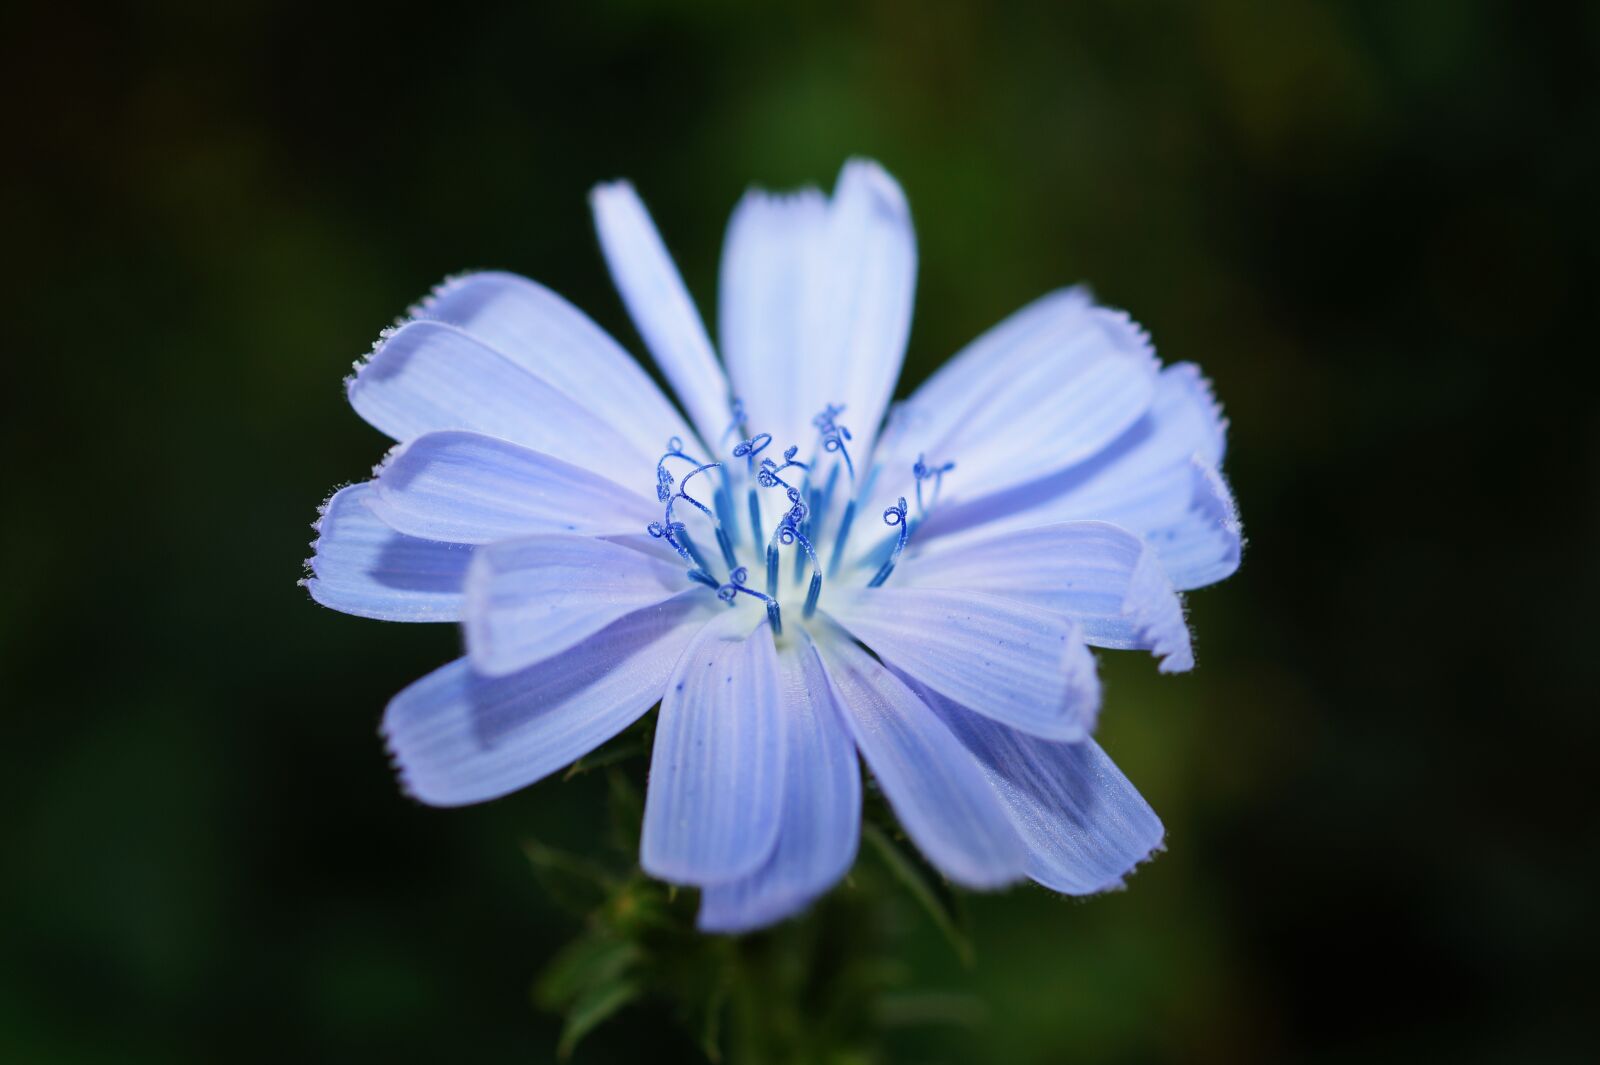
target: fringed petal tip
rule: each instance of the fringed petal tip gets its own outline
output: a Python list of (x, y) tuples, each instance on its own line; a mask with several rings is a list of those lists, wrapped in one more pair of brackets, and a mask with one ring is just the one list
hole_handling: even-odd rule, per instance
[(427, 294), (407, 308), (406, 314), (396, 319), (394, 326), (387, 333), (412, 320), (434, 318), (437, 305), (462, 287), (486, 279), (499, 279), (513, 283), (532, 283), (519, 275), (503, 270), (483, 268), (468, 268), (448, 275), (433, 286)]
[(1027, 877), (1052, 890), (1071, 895), (1094, 894), (1114, 887), (1160, 846), (1166, 832), (1158, 816), (1101, 747), (1091, 739), (1068, 744), (1043, 741), (1005, 729), (955, 706), (940, 709), (984, 768), (1006, 802), (1014, 824), (1028, 847)]
[(1185, 605), (1173, 587), (1159, 558), (1153, 550), (1144, 547), (1134, 569), (1124, 603), (1124, 611), (1134, 622), (1139, 643), (1159, 659), (1158, 672), (1176, 673), (1190, 671), (1195, 665), (1191, 633), (1187, 622)]
[(772, 190), (756, 186), (749, 187), (741, 197), (732, 214), (729, 226), (730, 230), (742, 223), (748, 223), (759, 216), (761, 221), (784, 220), (798, 222), (810, 222), (820, 210), (826, 208), (827, 198), (814, 184), (797, 188), (786, 190)]
[[(320, 607), (348, 614), (353, 612), (341, 608), (336, 601), (326, 593), (323, 583), (313, 574), (302, 577), (296, 581), (297, 587), (304, 589), (311, 600)], [(312, 567), (312, 560), (307, 560), (305, 565), (308, 570)]]
[(1160, 836), (1150, 847), (1142, 857), (1138, 859), (1119, 877), (1111, 881), (1096, 893), (1125, 890), (1128, 881), (1136, 874), (1152, 863), (1167, 850), (1167, 834), (1163, 826)]
[(414, 320), (419, 304), (410, 308), (406, 314), (399, 316), (389, 325), (382, 328), (367, 350), (351, 362), (351, 372), (344, 377), (342, 384), (348, 399), (356, 382), (397, 332)]
[(592, 208), (597, 208), (605, 200), (619, 197), (637, 198), (637, 192), (631, 181), (625, 178), (619, 178), (608, 181), (603, 181), (596, 184), (591, 188), (588, 194), (588, 200)]
[(1156, 548), (1131, 531), (1108, 522), (1085, 520), (1044, 525), (950, 545), (935, 545), (906, 564), (905, 583), (925, 587), (961, 587), (1021, 600), (1071, 619), (1081, 630), (1081, 640), (1095, 647), (1148, 650), (1162, 660), (1162, 671), (1177, 672), (1193, 666), (1192, 650), (1182, 601), (1173, 587)]
[(429, 795), (425, 786), (419, 783), (404, 761), (396, 746), (393, 737), (380, 725), (378, 733), (383, 743), (387, 766), (395, 781), (396, 787), (404, 799), (418, 806), (430, 809), (456, 809), (490, 800), (467, 799), (463, 800), (441, 795)]
[(1191, 462), (1195, 480), (1195, 492), (1191, 507), (1204, 516), (1221, 537), (1221, 548), (1205, 572), (1194, 577), (1202, 584), (1214, 583), (1232, 575), (1241, 563), (1245, 540), (1235, 498), (1230, 486), (1218, 467), (1197, 457)]
[(1217, 467), (1197, 452), (1189, 462), (1188, 497), (1184, 512), (1167, 523), (1144, 531), (1144, 538), (1158, 553), (1174, 588), (1179, 591), (1189, 591), (1221, 581), (1232, 575), (1240, 565), (1244, 542), (1242, 528), (1233, 495), (1226, 479)]
[(1226, 451), (1226, 435), (1230, 424), (1224, 413), (1223, 407), (1216, 397), (1212, 381), (1205, 376), (1198, 364), (1191, 362), (1179, 362), (1163, 369), (1163, 376), (1181, 384), (1184, 391), (1203, 415), (1209, 428), (1209, 447), (1199, 453), (1213, 465), (1220, 467)]
[(1070, 900), (1086, 900), (1094, 896), (1120, 892), (1128, 889), (1128, 881), (1166, 851), (1167, 836), (1163, 828), (1160, 838), (1140, 857), (1134, 860), (1126, 869), (1096, 885), (1066, 887), (1053, 885), (1047, 877), (1042, 879), (1030, 874), (1029, 879), (1038, 886)]
[[(387, 767), (394, 778), (401, 795), (408, 800), (422, 806), (445, 807), (464, 804), (430, 801), (418, 788), (398, 746), (396, 734), (391, 722), (388, 707), (379, 721), (376, 733), (382, 745)], [(403, 693), (403, 691), (390, 700), (391, 708)]]
[(406, 768), (395, 742), (393, 731), (386, 715), (380, 719), (376, 732), (383, 748), (389, 770), (395, 777), (401, 793), (407, 798), (420, 803), (424, 801), (413, 788)]
[[(317, 506), (317, 518), (309, 525), (312, 529), (320, 534), (323, 528), (324, 522), (337, 497), (347, 489), (355, 486), (358, 482), (346, 482), (338, 483)], [(318, 542), (315, 538), (310, 544), (314, 550)]]
[(1187, 672), (1193, 670), (1196, 663), (1192, 648), (1186, 640), (1186, 645), (1179, 651), (1169, 652), (1163, 655), (1159, 649), (1155, 652), (1160, 658), (1157, 671), (1162, 674), (1173, 674)]
[(899, 183), (877, 162), (863, 157), (852, 157), (842, 166), (835, 185), (834, 199), (838, 200), (847, 189), (860, 188), (870, 193), (876, 203), (888, 212), (898, 215), (908, 213), (909, 209), (905, 195)]
[(354, 482), (346, 482), (335, 487), (316, 508), (317, 518), (308, 525), (317, 535), (308, 544), (312, 555), (302, 561), (302, 575), (296, 582), (296, 586), (306, 590), (311, 599), (319, 605), (337, 609), (324, 601), (318, 594), (317, 581), (317, 554), (323, 538), (324, 526), (337, 497), (348, 488), (354, 487)]
[(363, 375), (397, 332), (410, 321), (402, 316), (389, 326), (384, 327), (370, 345), (367, 351), (351, 362), (351, 373), (346, 375), (342, 383), (348, 400), (350, 399), (357, 382)]
[(1233, 494), (1219, 468), (1196, 456), (1192, 464), (1204, 486), (1205, 491), (1196, 491), (1196, 502), (1212, 516), (1222, 528), (1243, 544), (1242, 526)]
[(1150, 333), (1126, 311), (1097, 304), (1090, 307), (1089, 314), (1098, 323), (1109, 342), (1120, 352), (1133, 358), (1140, 363), (1152, 379), (1162, 370)]
[(456, 621), (459, 617), (460, 588), (472, 551), (467, 547), (404, 536), (382, 522), (367, 504), (375, 488), (370, 481), (343, 486), (325, 501), (313, 526), (318, 535), (311, 543), (312, 556), (305, 562), (305, 577), (299, 582), (319, 605), (344, 613), (376, 620), (412, 622)]
[(405, 450), (410, 442), (392, 444), (371, 468), (371, 475), (374, 480), (380, 477), (386, 469), (393, 465)]

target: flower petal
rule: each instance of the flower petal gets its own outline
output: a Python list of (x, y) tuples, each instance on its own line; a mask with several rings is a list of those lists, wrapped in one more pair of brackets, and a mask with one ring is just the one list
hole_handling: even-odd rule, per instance
[(741, 879), (704, 888), (697, 924), (704, 931), (739, 933), (766, 925), (798, 912), (831, 887), (849, 870), (857, 849), (861, 811), (860, 771), (854, 746), (834, 704), (830, 686), (814, 648), (791, 643), (779, 650), (782, 708), (785, 725), (786, 768), (780, 827), (775, 851), (755, 873)]
[(1149, 649), (1162, 658), (1161, 671), (1176, 672), (1193, 668), (1193, 654), (1181, 604), (1155, 551), (1135, 534), (1105, 522), (1079, 521), (999, 534), (954, 545), (939, 542), (906, 560), (895, 573), (905, 587), (967, 589), (1014, 599), (1066, 616), (1081, 625), (1087, 643), (1100, 647)]
[(919, 688), (936, 713), (975, 757), (1003, 799), (1028, 850), (1027, 875), (1052, 890), (1077, 896), (1114, 888), (1138, 864), (1160, 846), (1164, 829), (1154, 811), (1093, 739), (1072, 743), (1046, 741), (1009, 729)]
[(838, 389), (836, 395), (822, 395), (818, 404), (842, 401), (845, 411), (841, 419), (855, 433), (855, 446), (863, 456), (871, 453), (888, 401), (898, 380), (911, 323), (917, 264), (915, 236), (904, 194), (894, 179), (875, 163), (860, 159), (847, 162), (839, 174), (830, 208), (828, 240), (828, 282), (823, 331), (812, 365), (812, 379), (826, 389)]
[(942, 504), (917, 532), (922, 544), (943, 538), (956, 540), (1072, 520), (1093, 519), (1109, 521), (1148, 539), (1161, 557), (1176, 588), (1186, 591), (1229, 575), (1237, 565), (1242, 541), (1227, 486), (1216, 471), (1224, 453), (1226, 424), (1204, 378), (1193, 364), (1177, 364), (1162, 371), (1149, 414), (1095, 458), (1018, 488), (964, 503)]
[(554, 292), (528, 279), (504, 272), (479, 272), (445, 281), (413, 314), (417, 318), (442, 321), (461, 328), (569, 396), (605, 421), (612, 433), (654, 457), (670, 437), (690, 438), (689, 430), (680, 415), (632, 356), (586, 315)]
[(784, 728), (782, 688), (773, 638), (765, 619), (753, 628), (755, 611), (734, 609), (703, 628), (684, 651), (667, 686), (657, 726), (644, 814), (640, 864), (649, 874), (671, 882), (703, 885), (736, 879), (757, 870), (772, 852), (777, 839), (784, 788)]
[(1189, 471), (1192, 492), (1188, 509), (1182, 517), (1166, 525), (1150, 530), (1146, 535), (1157, 551), (1176, 588), (1190, 590), (1221, 581), (1236, 571), (1241, 559), (1243, 543), (1242, 528), (1230, 487), (1220, 472), (1196, 456)]
[(971, 709), (1028, 732), (1055, 739), (1079, 739), (1092, 729), (1099, 702), (1099, 686), (1095, 664), (1077, 624), (1058, 613), (999, 596), (962, 590), (887, 587), (828, 593), (826, 612), (889, 664)]
[(1141, 422), (1090, 463), (1019, 492), (1017, 500), (1054, 509), (1071, 508), (1074, 517), (1101, 517), (1141, 533), (1182, 516), (1189, 498), (1187, 470), (1195, 458), (1210, 466), (1219, 466), (1225, 451), (1226, 424), (1208, 383), (1194, 364), (1180, 363), (1162, 370), (1150, 410)]
[(796, 444), (809, 454), (818, 440), (810, 420), (829, 403), (844, 406), (840, 421), (854, 433), (853, 451), (868, 456), (900, 370), (911, 322), (917, 262), (915, 236), (905, 198), (894, 179), (873, 162), (853, 159), (841, 169), (831, 202), (812, 189), (788, 196), (747, 193), (730, 221), (721, 271), (721, 336), (735, 392), (744, 403), (750, 432), (769, 432), (781, 446)]
[(731, 420), (727, 382), (691, 298), (649, 214), (631, 184), (621, 181), (595, 187), (590, 196), (601, 247), (612, 275), (631, 316), (665, 377), (671, 384), (706, 445), (717, 448)]
[(1074, 290), (1044, 298), (969, 346), (895, 413), (892, 447), (884, 453), (889, 486), (907, 486), (911, 463), (919, 453), (933, 462), (955, 461), (956, 467), (944, 481), (943, 494), (948, 502), (975, 500), (1040, 478), (1090, 459), (1138, 422), (1151, 405), (1159, 366), (1145, 332), (1124, 314), (1091, 304)]
[(659, 516), (644, 496), (592, 472), (510, 442), (469, 432), (448, 431), (425, 434), (397, 449), (380, 469), (368, 505), (385, 524), (408, 535), (455, 543), (483, 543), (541, 533), (564, 532), (598, 535), (638, 532)]
[(826, 304), (828, 202), (816, 189), (808, 189), (792, 195), (775, 196), (752, 190), (742, 199), (732, 215), (725, 240), (720, 274), (719, 337), (733, 391), (742, 403), (749, 432), (770, 432), (780, 449), (794, 443), (809, 451), (817, 434), (810, 421), (829, 399), (819, 397), (825, 382), (812, 360), (829, 310)]
[(407, 793), (432, 806), (453, 806), (485, 801), (517, 790), (565, 766), (633, 723), (661, 697), (666, 681), (692, 634), (704, 625), (710, 609), (705, 596), (692, 592), (626, 617), (579, 644), (516, 674), (491, 678), (475, 674), (466, 658), (451, 663), (407, 687), (388, 704), (382, 728)]
[(463, 582), (475, 549), (467, 546), (414, 538), (396, 532), (377, 518), (366, 505), (374, 488), (369, 482), (344, 487), (329, 499), (315, 527), (319, 533), (309, 565), (313, 575), (304, 582), (313, 599), (322, 605), (354, 615), (382, 620), (423, 622), (454, 621), (460, 618)]
[[(1037, 299), (979, 336), (935, 371), (908, 400), (894, 410), (883, 444), (892, 469), (911, 464), (922, 450), (953, 435), (969, 415), (975, 401), (989, 394), (1008, 378), (1020, 372), (1037, 354), (1039, 343), (1064, 323), (1079, 320), (1093, 307), (1093, 297), (1085, 285), (1055, 291)], [(945, 456), (931, 452), (927, 457), (942, 460)]]
[(464, 628), (472, 668), (488, 677), (512, 673), (568, 648), (624, 616), (680, 594), (689, 586), (682, 563), (674, 565), (622, 545), (571, 534), (537, 536), (488, 544), (477, 549), (465, 583)]
[(627, 444), (606, 421), (536, 375), (461, 330), (436, 321), (411, 321), (389, 335), (347, 384), (351, 404), (368, 423), (401, 442), (439, 430), (468, 430), (518, 443), (617, 480), (648, 477), (654, 458)]
[(855, 644), (846, 633), (836, 628), (823, 631), (816, 642), (847, 726), (903, 827), (930, 862), (953, 881), (974, 888), (997, 887), (1022, 877), (1027, 861), (1026, 851), (996, 791), (974, 759), (939, 718), (906, 684)]

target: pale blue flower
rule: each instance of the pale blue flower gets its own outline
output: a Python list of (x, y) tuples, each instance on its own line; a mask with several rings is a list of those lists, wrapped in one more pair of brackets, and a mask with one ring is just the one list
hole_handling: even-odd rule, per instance
[(700, 923), (707, 930), (748, 930), (797, 912), (843, 877), (857, 850), (861, 805), (860, 753), (913, 842), (954, 883), (986, 889), (1026, 878), (1074, 895), (1112, 888), (1162, 841), (1163, 826), (1091, 737), (1101, 696), (1091, 647), (1151, 650), (1166, 673), (1193, 665), (1180, 593), (1227, 577), (1239, 564), (1240, 528), (1221, 472), (1226, 422), (1194, 365), (1160, 366), (1142, 329), (1077, 288), (1047, 294), (976, 340), (886, 417), (910, 328), (917, 251), (905, 197), (874, 163), (845, 165), (833, 194), (746, 195), (730, 222), (720, 274), (720, 360), (651, 219), (629, 184), (602, 185), (591, 196), (602, 248), (627, 307), (688, 421), (618, 344), (562, 298), (522, 277), (484, 272), (450, 280), (385, 337), (347, 385), (356, 412), (400, 443), (370, 481), (341, 489), (325, 505), (307, 587), (321, 604), (385, 620), (461, 622), (468, 654), (411, 685), (389, 704), (382, 727), (408, 792), (434, 806), (481, 802), (527, 786), (596, 748), (660, 703), (643, 829), (642, 866), (657, 878), (703, 888)]

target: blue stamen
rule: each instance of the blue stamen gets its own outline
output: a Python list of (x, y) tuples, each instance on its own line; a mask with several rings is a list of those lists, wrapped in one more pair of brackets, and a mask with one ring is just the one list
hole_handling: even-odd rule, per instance
[(834, 549), (830, 562), (829, 573), (837, 574), (840, 563), (853, 521), (856, 508), (856, 501), (852, 498), (846, 504), (836, 536)]
[(776, 599), (753, 589), (746, 587), (743, 582), (748, 578), (748, 571), (743, 567), (738, 567), (731, 572), (727, 583), (718, 588), (717, 594), (722, 601), (731, 606), (739, 592), (763, 601), (766, 605), (767, 613), (775, 636), (782, 634), (781, 612)]
[(687, 493), (688, 482), (695, 476), (712, 468), (720, 468), (721, 463), (713, 462), (698, 465), (696, 469), (685, 475), (678, 489), (678, 496), (693, 505), (714, 522), (717, 520), (711, 510), (698, 500)]
[(769, 445), (772, 439), (771, 434), (767, 433), (760, 433), (748, 439), (743, 440), (734, 447), (732, 454), (737, 458), (741, 457), (750, 459), (752, 463), (756, 456)]
[[(694, 567), (691, 573), (697, 572), (715, 584), (709, 575), (709, 566), (704, 556), (689, 536), (683, 523), (675, 519), (674, 512), (677, 500), (684, 500), (701, 512), (711, 521), (726, 563), (731, 569), (737, 561), (718, 515), (686, 490), (693, 477), (712, 469), (721, 467), (720, 463), (700, 463), (684, 452), (682, 438), (674, 437), (668, 440), (666, 452), (657, 460), (657, 499), (665, 504), (663, 521), (650, 523), (648, 530), (653, 537), (666, 540), (683, 559)], [(668, 459), (678, 459), (695, 467), (678, 482), (666, 468)]]
[(725, 441), (731, 436), (743, 436), (746, 419), (746, 412), (741, 398), (733, 396), (730, 400), (730, 408), (732, 416), (732, 420), (722, 435), (721, 441)]
[[(813, 420), (821, 435), (822, 448), (825, 453), (838, 453), (843, 459), (851, 485), (851, 493), (842, 515), (829, 565), (829, 573), (837, 573), (853, 521), (856, 499), (862, 492), (856, 482), (856, 472), (846, 444), (853, 438), (848, 428), (837, 423), (836, 417), (845, 410), (845, 406), (829, 403)], [(836, 464), (829, 479), (827, 494), (830, 498), (838, 468)]]
[(781, 483), (786, 487), (791, 487), (777, 475), (790, 468), (798, 468), (809, 474), (811, 468), (809, 464), (798, 461), (794, 458), (798, 451), (798, 446), (791, 445), (783, 454), (784, 461), (781, 465), (770, 459), (762, 459), (760, 476), (763, 486), (768, 487)]
[(705, 558), (684, 527), (679, 524), (676, 534), (701, 571), (710, 574), (710, 568)]
[[(651, 522), (646, 529), (652, 537), (666, 540), (677, 552), (683, 560), (691, 565), (690, 575), (698, 580), (715, 582), (701, 566), (699, 560), (679, 540), (677, 536), (685, 531), (682, 523), (670, 522)], [(701, 575), (695, 577), (697, 571)]]
[(727, 566), (731, 569), (736, 565), (737, 559), (731, 541), (724, 527), (719, 522), (715, 531), (717, 540)]
[(717, 517), (706, 505), (687, 493), (687, 486), (693, 477), (710, 469), (721, 467), (719, 462), (702, 464), (685, 476), (679, 485), (676, 493), (667, 499), (666, 514), (666, 527), (674, 531), (681, 530), (683, 526), (673, 520), (673, 511), (677, 500), (682, 499), (694, 506), (712, 522), (716, 532), (717, 539), (727, 565), (732, 568), (736, 561), (731, 545)]
[(823, 450), (830, 453), (838, 452), (843, 459), (853, 482), (855, 475), (854, 466), (845, 443), (853, 439), (850, 431), (845, 427), (836, 423), (835, 418), (846, 409), (843, 405), (830, 404), (826, 405), (823, 411), (813, 418), (813, 424), (821, 431)]
[(747, 504), (753, 545), (759, 545), (761, 541), (761, 522), (760, 505), (756, 488), (753, 486), (748, 489)]
[[(792, 466), (803, 470), (805, 474), (800, 486), (800, 492), (805, 497), (806, 515), (799, 527), (801, 532), (808, 542), (812, 540), (814, 527), (820, 525), (821, 518), (825, 516), (825, 511), (819, 508), (820, 494), (811, 481), (811, 464), (795, 461), (794, 457), (798, 450), (798, 446), (792, 446), (784, 452), (785, 464), (773, 473), (776, 480), (776, 472)], [(798, 581), (804, 571), (805, 556), (796, 552), (793, 580)], [(834, 465), (833, 471), (836, 476), (838, 466)]]
[[(927, 501), (927, 510), (931, 511), (937, 502), (943, 474), (954, 468), (955, 464), (951, 462), (936, 468), (928, 468), (920, 456), (913, 468), (913, 473), (920, 488), (920, 482), (931, 477), (934, 481), (933, 497)], [(862, 555), (861, 561), (868, 565), (878, 565), (889, 558), (899, 537), (898, 533), (891, 533)], [(866, 496), (872, 492), (883, 466), (879, 464), (874, 466), (866, 478), (861, 495)], [(909, 529), (907, 536), (915, 534), (927, 517), (926, 513), (919, 512), (916, 517), (908, 517)]]
[(803, 548), (805, 555), (810, 558), (812, 565), (812, 575), (802, 616), (807, 620), (814, 614), (822, 587), (823, 575), (820, 564), (809, 540), (796, 531), (796, 538)]
[[(723, 467), (721, 471), (722, 476), (716, 490), (713, 503), (717, 513), (719, 528), (719, 542), (729, 541), (729, 536), (725, 530), (730, 529), (737, 531), (731, 484), (727, 468)], [(731, 545), (724, 551), (731, 551)]]
[(657, 477), (657, 492), (658, 500), (664, 503), (670, 498), (674, 481), (673, 475), (665, 469), (665, 464), (669, 458), (675, 458), (692, 466), (699, 465), (699, 461), (683, 452), (683, 442), (681, 438), (674, 436), (667, 443), (667, 450), (659, 457), (656, 469)]
[(876, 486), (877, 481), (884, 467), (880, 462), (872, 466), (861, 483), (855, 497), (861, 499), (870, 497)]
[(683, 451), (683, 443), (682, 438), (674, 436), (668, 439), (665, 452), (658, 460), (658, 475), (666, 459), (670, 457), (676, 457), (692, 463), (696, 461), (688, 457)]
[[(780, 547), (799, 543), (813, 565), (813, 578), (807, 601), (805, 616), (809, 618), (814, 611), (821, 584), (821, 568), (811, 543), (804, 531), (812, 511), (802, 497), (802, 489), (784, 479), (783, 472), (791, 468), (802, 469), (809, 478), (810, 466), (795, 459), (799, 446), (792, 445), (784, 451), (782, 465), (771, 459), (762, 459), (756, 480), (764, 488), (784, 488), (789, 505), (773, 531), (766, 553), (768, 594), (775, 598), (777, 594)], [(801, 555), (796, 555), (796, 580), (801, 570)]]
[(793, 501), (799, 491), (780, 475), (789, 468), (797, 468), (807, 472), (808, 477), (810, 466), (793, 460), (793, 455), (797, 449), (791, 446), (785, 453), (785, 461), (781, 466), (770, 459), (763, 459), (757, 474), (757, 482), (764, 488), (782, 487), (788, 491)]
[(839, 467), (836, 463), (831, 469), (822, 494), (822, 500), (817, 509), (819, 514), (826, 514), (838, 479)]
[(906, 544), (909, 534), (909, 526), (907, 522), (907, 500), (901, 496), (896, 505), (886, 508), (883, 514), (883, 522), (891, 527), (898, 526), (899, 534), (890, 558), (886, 560), (868, 584), (869, 589), (881, 586), (892, 572)]
[[(724, 466), (721, 471), (721, 482), (714, 503), (722, 526), (737, 532), (737, 527), (734, 508), (732, 480), (728, 468)], [(742, 437), (745, 431), (746, 413), (741, 397), (734, 396), (729, 398), (732, 419), (719, 440), (719, 446), (731, 437)], [(725, 551), (729, 558), (729, 566), (733, 564), (730, 544)], [(727, 533), (722, 533), (720, 539), (729, 540)]]
[(716, 539), (723, 555), (725, 563), (731, 570), (736, 564), (736, 559), (730, 539), (718, 518), (709, 508), (687, 493), (687, 487), (692, 477), (712, 468), (721, 468), (721, 463), (707, 463), (699, 466), (684, 477), (678, 489), (679, 496), (694, 505), (711, 520), (715, 528)]
[[(815, 506), (817, 495), (816, 489), (811, 489), (809, 493), (808, 513), (800, 528), (801, 532), (808, 542), (812, 539), (814, 521), (812, 515), (817, 513)], [(803, 574), (806, 557), (803, 553), (797, 552), (794, 557), (793, 580), (798, 581)]]
[[(747, 471), (755, 472), (755, 458), (771, 443), (772, 438), (770, 433), (760, 433), (738, 443), (733, 449), (732, 453), (735, 458), (745, 458), (747, 462)], [(753, 544), (758, 546), (761, 541), (761, 528), (760, 505), (755, 488), (751, 486), (747, 499)], [(763, 460), (764, 467), (768, 460)]]
[[(937, 502), (942, 485), (943, 475), (955, 467), (955, 462), (948, 462), (936, 467), (928, 467), (924, 460), (924, 456), (920, 454), (913, 466), (918, 514), (922, 517)], [(931, 478), (934, 482), (931, 499), (924, 505), (922, 482)]]
[[(820, 491), (813, 486), (812, 491), (812, 512), (816, 517), (814, 522), (815, 532), (819, 534), (823, 532), (829, 509), (833, 492), (838, 480), (840, 468), (838, 464), (834, 464), (831, 468), (827, 479)], [(814, 531), (808, 528), (808, 537)]]

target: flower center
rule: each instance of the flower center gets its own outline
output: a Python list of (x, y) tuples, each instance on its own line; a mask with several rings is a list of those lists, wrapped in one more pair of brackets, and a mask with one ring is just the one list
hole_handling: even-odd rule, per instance
[[(665, 540), (688, 564), (687, 578), (712, 590), (731, 607), (741, 595), (763, 602), (775, 635), (783, 634), (780, 601), (799, 600), (803, 591), (802, 621), (811, 618), (819, 605), (825, 574), (838, 579), (860, 494), (870, 489), (878, 471), (874, 466), (860, 486), (849, 447), (851, 432), (837, 420), (845, 407), (829, 403), (812, 421), (818, 433), (810, 461), (799, 461), (799, 445), (793, 443), (782, 452), (781, 461), (763, 453), (772, 445), (772, 435), (763, 431), (747, 438), (743, 405), (734, 400), (734, 419), (723, 439), (737, 439), (730, 453), (735, 462), (702, 462), (685, 452), (682, 439), (673, 437), (656, 464), (656, 495), (664, 507), (663, 519), (647, 526), (651, 536)], [(929, 467), (920, 455), (913, 469), (918, 515), (912, 520), (904, 496), (883, 512), (883, 522), (894, 531), (883, 547), (854, 563), (855, 568), (877, 564), (866, 586), (880, 587), (893, 571), (913, 529), (937, 499), (942, 480), (955, 463)], [(751, 572), (738, 553), (745, 540), (735, 500), (743, 490), (751, 553), (757, 563), (764, 561), (764, 591), (749, 584)], [(715, 540), (727, 578), (721, 581), (697, 539)], [(770, 501), (774, 492), (782, 492), (779, 516), (769, 529), (763, 522), (763, 497)], [(826, 571), (817, 547), (830, 537), (833, 541)], [(791, 548), (793, 561), (787, 581), (781, 553)], [(668, 466), (675, 461), (688, 469), (679, 480)], [(690, 491), (695, 478), (706, 473), (703, 486)], [(698, 532), (692, 534), (684, 518), (695, 520)], [(925, 499), (924, 480), (933, 482)]]

